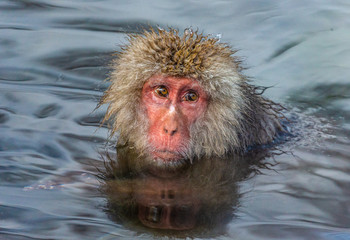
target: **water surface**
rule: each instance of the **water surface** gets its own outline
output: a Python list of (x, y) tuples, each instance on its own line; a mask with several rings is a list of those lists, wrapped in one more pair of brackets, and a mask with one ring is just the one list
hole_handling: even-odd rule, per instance
[[(221, 1), (97, 1), (41, 1), (3, 0), (0, 5), (0, 239), (136, 239), (151, 239), (155, 236), (192, 237), (222, 239), (350, 239), (350, 147), (350, 14), (350, 4), (347, 0), (278, 1), (259, 1), (255, 0)], [(125, 41), (126, 33), (136, 33), (148, 25), (184, 29), (191, 26), (207, 34), (222, 35), (221, 40), (238, 49), (248, 69), (244, 71), (257, 85), (272, 86), (264, 95), (288, 107), (290, 126), (296, 137), (280, 146), (280, 155), (266, 155), (264, 161), (269, 167), (258, 166), (259, 172), (246, 172), (245, 176), (232, 175), (223, 195), (227, 201), (222, 205), (207, 205), (209, 213), (214, 206), (222, 206), (223, 218), (219, 218), (206, 230), (157, 233), (137, 223), (114, 218), (106, 211), (109, 197), (100, 192), (101, 183), (96, 176), (96, 167), (103, 167), (103, 158), (108, 132), (106, 127), (98, 127), (105, 108), (95, 111), (98, 100), (108, 84), (103, 81), (107, 76), (110, 57)], [(162, 184), (141, 175), (142, 183)], [(191, 191), (194, 200), (198, 198), (199, 192)], [(168, 186), (178, 186), (169, 180)], [(212, 194), (218, 193), (209, 189)]]

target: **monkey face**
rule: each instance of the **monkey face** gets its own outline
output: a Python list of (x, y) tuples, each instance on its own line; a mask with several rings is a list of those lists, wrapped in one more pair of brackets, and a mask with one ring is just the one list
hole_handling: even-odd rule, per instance
[(183, 158), (187, 156), (188, 148), (190, 144), (190, 126), (206, 111), (208, 104), (208, 96), (204, 90), (197, 81), (189, 78), (155, 75), (146, 82), (143, 87), (141, 97), (142, 106), (144, 107), (149, 124), (147, 139), (150, 151), (150, 154), (153, 159), (164, 161), (175, 161)]

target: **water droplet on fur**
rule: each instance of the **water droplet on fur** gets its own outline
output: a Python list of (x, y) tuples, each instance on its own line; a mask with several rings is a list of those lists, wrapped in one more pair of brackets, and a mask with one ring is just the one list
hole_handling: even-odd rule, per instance
[(187, 28), (184, 30), (184, 34), (187, 35), (193, 34), (193, 30), (192, 27), (188, 27), (190, 28)]
[(223, 34), (219, 33), (215, 35), (215, 38), (219, 40), (217, 41), (220, 41), (222, 37), (222, 35)]

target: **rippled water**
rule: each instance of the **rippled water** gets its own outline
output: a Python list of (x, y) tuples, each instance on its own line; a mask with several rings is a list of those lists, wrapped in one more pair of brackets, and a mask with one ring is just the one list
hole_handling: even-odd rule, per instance
[[(242, 0), (234, 1), (85, 1), (2, 0), (0, 7), (0, 239), (129, 239), (173, 236), (224, 239), (350, 239), (350, 139), (350, 4), (347, 0), (275, 1)], [(106, 87), (105, 79), (112, 53), (125, 41), (125, 33), (134, 33), (149, 25), (162, 27), (171, 26), (182, 29), (192, 26), (212, 35), (222, 34), (222, 40), (239, 49), (238, 55), (243, 56), (247, 67), (246, 73), (259, 85), (272, 86), (264, 95), (288, 107), (291, 120), (290, 126), (296, 137), (280, 146), (278, 155), (267, 154), (264, 161), (269, 167), (257, 166), (259, 172), (246, 171), (235, 175), (238, 169), (247, 169), (235, 166), (217, 168), (215, 173), (224, 177), (202, 187), (195, 168), (186, 179), (163, 181), (142, 175), (126, 184), (139, 187), (134, 192), (136, 200), (145, 201), (137, 190), (149, 186), (171, 187), (192, 197), (189, 201), (200, 202), (201, 210), (179, 209), (174, 219), (178, 219), (177, 224), (190, 226), (193, 220), (183, 217), (186, 213), (213, 216), (212, 223), (205, 216), (198, 231), (156, 232), (130, 220), (134, 216), (123, 214), (128, 220), (113, 217), (107, 208), (112, 206), (109, 192), (100, 191), (102, 182), (96, 177), (98, 168), (104, 168), (102, 155), (106, 146), (107, 128), (97, 128), (105, 109), (94, 111), (99, 98)], [(193, 183), (189, 189), (180, 187), (179, 182), (184, 184)], [(117, 188), (116, 196), (122, 196), (124, 188)], [(232, 169), (232, 175), (227, 173), (227, 169)], [(170, 192), (167, 197), (175, 197)]]

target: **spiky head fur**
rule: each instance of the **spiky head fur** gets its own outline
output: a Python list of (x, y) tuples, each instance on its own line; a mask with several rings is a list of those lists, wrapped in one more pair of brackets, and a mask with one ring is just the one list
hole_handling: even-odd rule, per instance
[(238, 152), (244, 152), (248, 146), (267, 143), (273, 140), (276, 133), (281, 127), (278, 119), (279, 111), (274, 103), (262, 97), (241, 72), (238, 58), (234, 56), (235, 52), (227, 44), (219, 43), (218, 39), (195, 32), (185, 33), (181, 36), (178, 31), (173, 29), (156, 31), (152, 29), (139, 35), (129, 36), (129, 43), (123, 47), (118, 57), (112, 63), (113, 70), (110, 75), (111, 84), (101, 100), (100, 104), (109, 104), (104, 120), (113, 119), (111, 134), (119, 132), (119, 142), (128, 142), (141, 152), (147, 149), (146, 133), (148, 124), (144, 114), (143, 109), (140, 105), (141, 91), (144, 84), (152, 75), (159, 74), (186, 77), (197, 80), (207, 93), (209, 97), (208, 108), (204, 115), (191, 126), (191, 142), (187, 152), (188, 157), (199, 156), (222, 156), (231, 151)]

